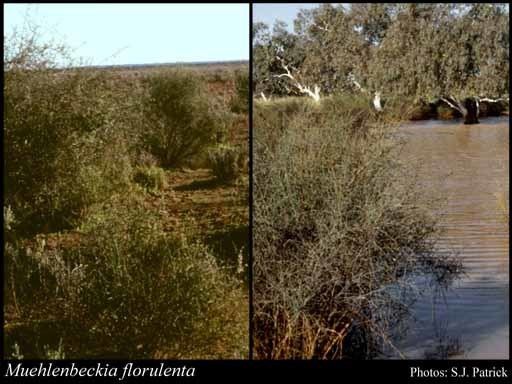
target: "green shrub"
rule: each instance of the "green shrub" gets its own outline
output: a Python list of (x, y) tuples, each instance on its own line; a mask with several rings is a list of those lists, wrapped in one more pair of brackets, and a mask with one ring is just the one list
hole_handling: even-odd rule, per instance
[(4, 91), (4, 169), (5, 201), (16, 214), (18, 220), (16, 230), (27, 235), (42, 231), (57, 230), (71, 226), (88, 205), (106, 198), (130, 181), (130, 160), (121, 132), (112, 133), (115, 125), (116, 105), (109, 90), (105, 89), (105, 80), (103, 76), (89, 71), (70, 71), (38, 70), (31, 71), (11, 70), (5, 74)]
[[(414, 174), (398, 157), (398, 149), (389, 126), (361, 102), (355, 103), (333, 98), (315, 107), (287, 102), (256, 103), (254, 131), (254, 320), (254, 351), (256, 358), (271, 359), (296, 358), (319, 358), (332, 359), (350, 356), (369, 357), (390, 337), (394, 324), (403, 320), (408, 312), (410, 293), (421, 291), (414, 278), (421, 274), (437, 281), (446, 270), (457, 270), (452, 258), (443, 259), (434, 253), (434, 241), (437, 231), (435, 218), (430, 212), (431, 201), (417, 189)], [(293, 107), (293, 114), (279, 112), (284, 107)], [(355, 348), (357, 338), (365, 341)]]
[(229, 139), (230, 128), (232, 127), (233, 123), (237, 117), (234, 113), (230, 111), (223, 97), (216, 95), (212, 95), (209, 101), (212, 115), (217, 122), (215, 132), (215, 142), (218, 144), (224, 143)]
[(231, 106), (231, 111), (237, 113), (247, 113), (249, 106), (249, 76), (247, 72), (237, 71), (235, 74), (235, 93), (230, 102)]
[(13, 227), (16, 223), (16, 219), (12, 210), (10, 206), (5, 206), (4, 205), (3, 210), (4, 234), (9, 232), (12, 231)]
[(143, 140), (149, 152), (156, 156), (164, 167), (172, 167), (181, 165), (193, 156), (197, 155), (215, 140), (216, 129), (218, 124), (211, 111), (204, 86), (196, 75), (190, 72), (182, 71), (175, 71), (156, 75), (149, 77), (146, 82), (147, 94), (144, 104), (144, 115), (146, 122), (146, 129), (143, 135)]
[(45, 358), (49, 360), (61, 360), (66, 358), (64, 351), (63, 344), (62, 345), (63, 341), (64, 340), (60, 339), (57, 349), (51, 349), (49, 346), (45, 346)]
[(226, 83), (229, 79), (228, 74), (229, 76), (229, 72), (223, 69), (216, 69), (215, 71), (206, 73), (203, 75), (205, 79), (205, 80), (215, 82)]
[[(199, 243), (188, 241), (184, 234), (168, 235), (162, 228), (157, 216), (149, 211), (138, 198), (119, 196), (95, 207), (81, 227), (79, 244), (68, 247), (50, 248), (41, 243), (30, 251), (20, 244), (17, 249), (12, 248), (9, 252), (7, 268), (15, 279), (8, 279), (8, 305), (20, 307), (21, 319), (57, 319), (58, 328), (54, 331), (53, 340), (66, 340), (60, 352), (69, 358), (104, 357), (147, 358), (166, 355), (170, 358), (228, 358), (243, 357), (247, 349), (247, 301), (240, 282), (228, 276), (217, 264), (209, 250)], [(21, 349), (25, 356), (38, 357), (45, 354), (45, 350), (29, 351), (26, 346)], [(23, 335), (9, 333), (6, 337), (9, 346), (19, 342)]]
[[(57, 174), (58, 178), (55, 184), (55, 213), (61, 217), (68, 217), (68, 213), (79, 212), (78, 218), (82, 218), (86, 213), (89, 206), (101, 202), (118, 192), (129, 190), (132, 177), (131, 157), (128, 151), (127, 144), (123, 141), (121, 132), (118, 133), (117, 140), (113, 137), (94, 134), (83, 136), (76, 140), (75, 148), (67, 152), (64, 151), (58, 159), (59, 164), (68, 164)], [(76, 225), (78, 220), (70, 222)]]
[(139, 184), (143, 187), (149, 190), (161, 190), (166, 188), (167, 184), (167, 179), (165, 171), (161, 167), (151, 166), (149, 167), (139, 167), (135, 169), (134, 176), (134, 181)]
[(239, 177), (243, 164), (243, 158), (238, 148), (226, 145), (221, 145), (209, 151), (209, 162), (213, 173), (220, 182), (227, 183), (232, 183)]

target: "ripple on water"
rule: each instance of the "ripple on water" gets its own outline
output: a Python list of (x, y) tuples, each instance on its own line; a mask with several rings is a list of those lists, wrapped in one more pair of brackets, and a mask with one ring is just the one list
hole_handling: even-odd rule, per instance
[(458, 252), (463, 262), (465, 275), (454, 283), (451, 289), (442, 297), (425, 296), (413, 306), (415, 320), (409, 324), (409, 331), (404, 339), (397, 344), (408, 358), (432, 358), (432, 351), (451, 351), (446, 357), (481, 359), (509, 358), (509, 232), (504, 213), (499, 207), (498, 195), (508, 198), (509, 119), (505, 117), (482, 119), (480, 125), (464, 125), (460, 122), (447, 122), (431, 121), (408, 124), (401, 127), (400, 132), (406, 140), (404, 155), (419, 164), (422, 183), (434, 193), (446, 199), (440, 217), (443, 233), (438, 245), (441, 251), (445, 250)]

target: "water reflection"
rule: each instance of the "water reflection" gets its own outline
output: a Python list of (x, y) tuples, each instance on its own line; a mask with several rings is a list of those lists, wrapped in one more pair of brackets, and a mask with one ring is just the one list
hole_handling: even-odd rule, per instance
[[(458, 252), (462, 260), (465, 272), (464, 277), (456, 281), (450, 290), (442, 296), (426, 295), (413, 306), (414, 319), (409, 323), (407, 336), (397, 345), (408, 358), (441, 358), (506, 359), (509, 355), (509, 259), (508, 252), (509, 240), (508, 224), (503, 206), (508, 207), (509, 185), (508, 175), (509, 133), (509, 121), (506, 117), (483, 119), (479, 125), (464, 125), (458, 121), (445, 122), (435, 121), (412, 123), (402, 127), (400, 131), (407, 143), (403, 155), (419, 164), (424, 186), (447, 199), (441, 213), (441, 224), (444, 230), (439, 246), (441, 250)], [(507, 203), (499, 202), (505, 198)]]

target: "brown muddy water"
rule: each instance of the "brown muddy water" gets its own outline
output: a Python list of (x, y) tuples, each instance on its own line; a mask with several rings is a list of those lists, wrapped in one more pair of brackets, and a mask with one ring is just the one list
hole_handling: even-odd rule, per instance
[(441, 211), (441, 224), (444, 230), (439, 245), (441, 251), (456, 252), (460, 256), (465, 273), (442, 295), (426, 294), (413, 305), (413, 319), (409, 322), (406, 337), (395, 344), (406, 358), (429, 359), (509, 359), (509, 232), (508, 228), (509, 194), (509, 117), (482, 119), (479, 125), (465, 125), (460, 121), (426, 121), (403, 124), (399, 132), (406, 142), (402, 156), (418, 165), (424, 188), (429, 189), (444, 200)]

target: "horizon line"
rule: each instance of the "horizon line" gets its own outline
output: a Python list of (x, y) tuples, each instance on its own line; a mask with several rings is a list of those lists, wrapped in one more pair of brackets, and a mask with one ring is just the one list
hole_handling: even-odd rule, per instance
[(168, 66), (191, 65), (204, 65), (227, 64), (248, 64), (250, 59), (241, 59), (239, 60), (225, 60), (187, 61), (165, 62), (140, 63), (122, 64), (101, 64), (83, 65), (77, 66), (78, 68), (82, 67), (93, 68), (101, 68), (124, 67), (138, 67), (161, 66)]

